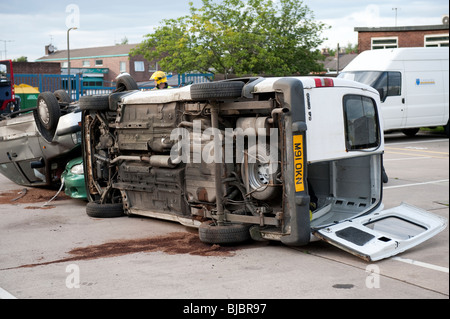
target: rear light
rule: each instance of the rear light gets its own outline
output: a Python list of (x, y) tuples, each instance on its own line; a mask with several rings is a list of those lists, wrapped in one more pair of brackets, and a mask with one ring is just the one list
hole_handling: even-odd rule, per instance
[(333, 79), (329, 78), (316, 78), (314, 79), (316, 87), (334, 87), (334, 83)]

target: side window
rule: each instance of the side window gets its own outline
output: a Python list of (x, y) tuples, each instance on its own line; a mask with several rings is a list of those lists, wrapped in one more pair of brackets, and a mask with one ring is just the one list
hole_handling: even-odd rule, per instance
[(401, 72), (383, 72), (374, 84), (374, 88), (379, 92), (381, 101), (384, 102), (388, 96), (401, 96)]
[(401, 95), (401, 73), (399, 72), (388, 72), (388, 91), (387, 96), (397, 96)]
[(377, 147), (380, 145), (379, 122), (375, 101), (369, 97), (357, 95), (345, 95), (343, 101), (344, 109), (346, 140), (346, 146), (348, 151)]

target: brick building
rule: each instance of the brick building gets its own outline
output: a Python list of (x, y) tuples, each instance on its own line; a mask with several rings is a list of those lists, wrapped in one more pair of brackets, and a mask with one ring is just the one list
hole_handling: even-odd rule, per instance
[[(100, 47), (76, 49), (70, 49), (70, 60), (71, 74), (81, 74), (83, 78), (83, 82), (85, 86), (109, 86), (119, 74), (124, 72), (128, 73), (138, 82), (148, 82), (151, 75), (157, 68), (156, 63), (150, 63), (142, 55), (132, 56), (129, 52), (139, 44), (124, 44), (119, 45)], [(36, 60), (36, 62), (59, 62), (61, 66), (61, 74), (67, 74), (68, 67), (67, 58), (67, 50), (63, 50), (52, 52), (46, 46), (46, 55)]]
[(61, 67), (60, 63), (54, 62), (55, 63), (43, 62), (12, 62), (14, 74), (52, 74), (57, 75), (61, 74)]
[(434, 25), (412, 26), (388, 27), (380, 27), (376, 28), (364, 27), (355, 27), (354, 29), (358, 34), (358, 53), (368, 50), (390, 48), (418, 47), (449, 46), (449, 25), (448, 24)]

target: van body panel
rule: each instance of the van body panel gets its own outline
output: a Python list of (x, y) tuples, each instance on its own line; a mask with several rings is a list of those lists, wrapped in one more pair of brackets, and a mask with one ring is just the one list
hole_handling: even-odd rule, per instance
[(385, 74), (399, 72), (401, 76), (401, 92), (388, 93), (393, 88), (386, 83), (386, 90), (382, 90), (382, 80), (365, 83), (378, 89), (380, 93), (381, 106), (384, 122), (384, 130), (409, 129), (424, 127), (447, 126), (449, 117), (448, 81), (449, 75), (448, 48), (401, 48), (397, 49), (388, 49), (364, 51), (349, 64), (338, 77), (356, 80), (362, 79), (362, 74), (375, 71), (380, 73), (380, 77)]

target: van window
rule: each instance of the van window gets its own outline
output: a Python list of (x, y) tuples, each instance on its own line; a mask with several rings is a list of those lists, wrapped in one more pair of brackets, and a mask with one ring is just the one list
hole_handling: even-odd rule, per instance
[(357, 95), (346, 95), (343, 100), (344, 108), (346, 143), (347, 151), (354, 150), (377, 147), (380, 145), (380, 139), (378, 115), (376, 111), (376, 105), (374, 100), (368, 97)]
[(391, 72), (369, 71), (352, 71), (350, 72), (345, 72), (341, 73), (338, 77), (355, 81), (366, 84), (373, 87), (379, 92), (381, 101), (384, 102), (388, 96), (401, 96), (401, 72)]

